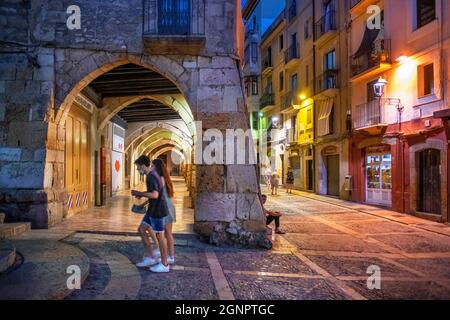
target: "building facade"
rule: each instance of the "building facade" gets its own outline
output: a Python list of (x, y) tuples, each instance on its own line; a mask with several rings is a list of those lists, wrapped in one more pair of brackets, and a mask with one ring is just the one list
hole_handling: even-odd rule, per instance
[(350, 77), (353, 133), (350, 145), (350, 171), (353, 178), (351, 198), (355, 201), (385, 206), (399, 212), (404, 212), (439, 221), (449, 221), (448, 147), (450, 139), (448, 122), (449, 116), (449, 91), (448, 86), (449, 70), (448, 59), (450, 48), (450, 2), (435, 0), (396, 0), (372, 1), (350, 1), (349, 13), (351, 24), (349, 31), (349, 50), (351, 69)]

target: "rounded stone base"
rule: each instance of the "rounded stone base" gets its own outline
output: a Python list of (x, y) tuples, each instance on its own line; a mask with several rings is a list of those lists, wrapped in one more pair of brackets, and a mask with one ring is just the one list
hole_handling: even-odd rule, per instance
[(227, 222), (210, 221), (204, 222), (196, 222), (194, 225), (194, 230), (199, 236), (202, 241), (211, 244), (218, 246), (235, 246), (251, 248), (257, 248), (272, 249), (272, 243), (266, 236), (266, 227), (262, 224), (263, 228), (261, 228), (261, 222), (257, 221), (247, 221), (239, 222), (233, 221), (229, 223)]

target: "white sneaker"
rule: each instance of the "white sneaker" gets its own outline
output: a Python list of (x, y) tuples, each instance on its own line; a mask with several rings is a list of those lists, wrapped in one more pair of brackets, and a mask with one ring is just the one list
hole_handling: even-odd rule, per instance
[(169, 256), (167, 260), (170, 265), (175, 264), (175, 260), (173, 256)]
[(165, 266), (161, 263), (157, 263), (159, 264), (155, 265), (149, 269), (151, 272), (158, 273), (166, 273), (170, 271), (170, 269), (169, 265)]
[(161, 254), (159, 249), (156, 249), (152, 251), (153, 258), (154, 258), (156, 259), (161, 257)]
[(152, 266), (158, 263), (159, 261), (150, 257), (145, 257), (142, 261), (136, 264), (136, 266), (140, 268)]

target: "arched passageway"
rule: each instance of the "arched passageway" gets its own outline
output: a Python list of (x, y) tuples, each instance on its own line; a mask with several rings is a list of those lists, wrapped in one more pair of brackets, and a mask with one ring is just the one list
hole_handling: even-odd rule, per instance
[[(50, 100), (45, 127), (45, 155), (42, 161), (42, 187), (37, 183), (33, 192), (42, 192), (48, 199), (38, 201), (34, 210), (21, 215), (32, 221), (34, 227), (49, 227), (58, 224), (63, 218), (79, 214), (88, 209), (103, 205), (111, 196), (136, 185), (132, 163), (138, 154), (146, 153), (154, 157), (177, 155), (183, 164), (179, 170), (186, 181), (195, 209), (195, 231), (207, 241), (218, 244), (235, 243), (246, 245), (266, 245), (264, 217), (259, 200), (255, 164), (249, 163), (203, 162), (203, 153), (214, 141), (205, 137), (204, 133), (211, 129), (224, 135), (227, 129), (248, 129), (242, 85), (236, 61), (231, 57), (215, 57), (193, 58), (195, 63), (185, 64), (182, 57), (172, 57), (157, 55), (138, 55), (97, 51), (55, 51), (54, 94)], [(224, 151), (230, 141), (223, 140)], [(233, 152), (238, 148), (233, 144)]]

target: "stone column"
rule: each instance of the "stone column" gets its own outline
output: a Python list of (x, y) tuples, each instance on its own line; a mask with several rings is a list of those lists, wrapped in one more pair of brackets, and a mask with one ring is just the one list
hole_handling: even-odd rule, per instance
[[(244, 163), (226, 162), (228, 150), (235, 139), (226, 139), (227, 130), (242, 129), (245, 133), (249, 128), (243, 91), (238, 68), (234, 59), (230, 57), (219, 57), (205, 58), (199, 57), (199, 82), (196, 91), (197, 105), (193, 108), (196, 120), (201, 123), (201, 127), (197, 126), (196, 171), (195, 230), (199, 234), (207, 241), (216, 245), (237, 244), (242, 246), (271, 248), (271, 244), (266, 235), (265, 219), (258, 193), (258, 185), (255, 166), (248, 157), (251, 147), (248, 142), (244, 151), (235, 147), (234, 151), (246, 155)], [(211, 146), (211, 142), (204, 141), (203, 136), (210, 129), (223, 136), (223, 162), (207, 163), (202, 155)]]

